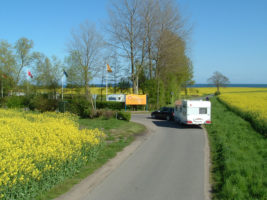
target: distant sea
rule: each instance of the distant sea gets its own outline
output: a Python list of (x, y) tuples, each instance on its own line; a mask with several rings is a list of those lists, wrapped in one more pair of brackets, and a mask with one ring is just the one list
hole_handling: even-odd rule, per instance
[[(259, 88), (267, 88), (267, 84), (229, 84), (225, 87), (244, 87)], [(214, 85), (208, 84), (195, 84), (190, 87), (199, 87), (197, 88), (202, 87), (215, 87)]]
[[(229, 84), (225, 87), (244, 87), (259, 88), (267, 88), (267, 84)], [(191, 86), (188, 87), (197, 87), (195, 88), (204, 87), (215, 87), (214, 85), (208, 84), (195, 84)], [(106, 86), (104, 83), (103, 85), (99, 84), (93, 84), (90, 86), (99, 87), (106, 87)], [(109, 84), (110, 86), (114, 86), (114, 84)]]

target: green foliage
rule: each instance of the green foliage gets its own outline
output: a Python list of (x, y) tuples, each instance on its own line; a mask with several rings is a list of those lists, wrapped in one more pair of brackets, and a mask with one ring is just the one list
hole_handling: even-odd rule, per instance
[(58, 101), (54, 99), (47, 99), (49, 98), (45, 95), (38, 95), (36, 96), (35, 96), (30, 100), (29, 107), (32, 110), (37, 110), (41, 112), (51, 111), (55, 111), (58, 107)]
[(266, 167), (267, 143), (266, 139), (252, 128), (249, 122), (246, 121), (232, 112), (215, 98), (211, 99), (212, 105), (212, 124), (206, 127), (208, 131), (211, 149), (212, 167), (212, 175), (213, 183), (212, 187), (213, 191), (213, 199), (235, 199), (239, 200), (248, 199), (267, 199), (267, 186)]
[(216, 96), (220, 95), (221, 94), (220, 91), (217, 91), (213, 94)]
[(29, 103), (29, 98), (28, 98), (24, 96), (8, 96), (10, 97), (6, 97), (4, 101), (6, 106), (9, 108), (19, 108), (28, 107)]
[(123, 102), (106, 101), (105, 101), (97, 101), (96, 103), (96, 107), (99, 109), (107, 109), (116, 110), (120, 110), (125, 108), (125, 103)]
[(66, 111), (76, 114), (83, 118), (92, 118), (93, 116), (93, 112), (91, 110), (91, 105), (89, 101), (84, 97), (80, 96), (81, 97), (75, 97), (69, 100), (68, 101), (66, 107)]
[(121, 78), (118, 84), (118, 88), (120, 91), (120, 92), (124, 93), (128, 92), (130, 88), (130, 84), (129, 79), (125, 78)]
[(121, 111), (117, 113), (117, 118), (120, 119), (128, 121), (132, 120), (131, 119), (131, 114), (132, 113), (128, 112)]
[[(149, 95), (148, 96), (148, 100), (149, 110), (152, 110), (157, 108), (157, 103), (159, 108), (160, 107), (164, 105), (165, 105), (165, 92), (164, 87), (161, 81), (160, 80), (152, 79), (151, 80), (147, 80), (145, 83), (145, 94)], [(158, 85), (159, 87), (159, 98), (158, 95)]]

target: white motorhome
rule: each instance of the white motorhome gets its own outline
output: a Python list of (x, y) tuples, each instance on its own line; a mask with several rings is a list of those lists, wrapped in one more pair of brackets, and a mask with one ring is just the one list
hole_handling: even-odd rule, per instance
[(107, 101), (112, 101), (121, 102), (125, 102), (125, 95), (123, 94), (109, 94), (111, 95), (107, 95)]
[(193, 124), (197, 125), (204, 124), (210, 124), (211, 122), (211, 105), (210, 101), (194, 100), (181, 100), (175, 102), (174, 115), (174, 120), (179, 123), (186, 124)]

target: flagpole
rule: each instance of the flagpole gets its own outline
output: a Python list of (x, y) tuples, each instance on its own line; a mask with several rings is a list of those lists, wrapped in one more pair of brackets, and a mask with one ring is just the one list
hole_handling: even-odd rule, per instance
[(1, 93), (3, 99), (3, 77), (1, 77)]
[(106, 102), (108, 99), (108, 95), (107, 97), (108, 89), (108, 82), (107, 84), (108, 74), (107, 69), (105, 70), (106, 72)]
[(29, 95), (29, 77), (27, 77), (27, 95)]
[(63, 100), (63, 75), (62, 77), (62, 102)]

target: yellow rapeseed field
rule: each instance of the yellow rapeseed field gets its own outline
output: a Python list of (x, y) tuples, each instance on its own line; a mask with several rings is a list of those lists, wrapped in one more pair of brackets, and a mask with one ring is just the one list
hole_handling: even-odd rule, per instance
[(244, 92), (242, 93), (226, 93), (219, 96), (219, 98), (230, 106), (240, 110), (241, 111), (246, 112), (257, 113), (260, 120), (261, 119), (266, 120), (266, 124), (267, 122), (267, 92)]
[[(85, 92), (84, 88), (64, 88), (63, 91), (65, 95), (68, 94), (84, 94)], [(106, 89), (104, 86), (103, 88), (99, 87), (91, 87), (90, 90), (91, 94), (95, 94), (100, 95), (101, 93), (101, 88), (102, 90), (102, 94), (105, 95), (106, 95)], [(47, 89), (38, 89), (38, 92), (43, 93), (47, 93), (52, 91), (48, 89)], [(114, 89), (110, 87), (109, 86), (107, 93), (110, 94), (114, 94)], [(59, 88), (55, 91), (60, 94), (61, 94), (62, 91), (61, 88)], [(126, 94), (130, 94), (132, 93), (132, 89), (131, 87), (127, 93), (126, 91)], [(117, 94), (121, 94), (121, 91), (117, 90), (116, 93)], [(125, 95), (125, 92), (124, 93)]]
[(79, 130), (76, 116), (69, 114), (47, 113), (41, 114), (12, 110), (0, 109), (0, 195), (0, 199), (34, 199), (34, 195), (41, 191), (49, 189), (54, 184), (78, 170), (84, 164), (94, 157), (103, 141), (104, 133), (97, 129), (93, 130)]
[[(240, 87), (222, 87), (221, 86), (220, 91), (222, 94), (227, 93), (245, 92), (253, 92), (260, 91), (258, 92), (265, 91), (267, 92), (267, 88), (258, 88)], [(214, 94), (217, 90), (217, 88), (215, 87), (202, 87), (198, 88), (188, 88), (188, 95), (193, 96), (201, 96), (209, 94)], [(184, 91), (182, 91), (181, 94), (184, 95), (185, 95)]]

